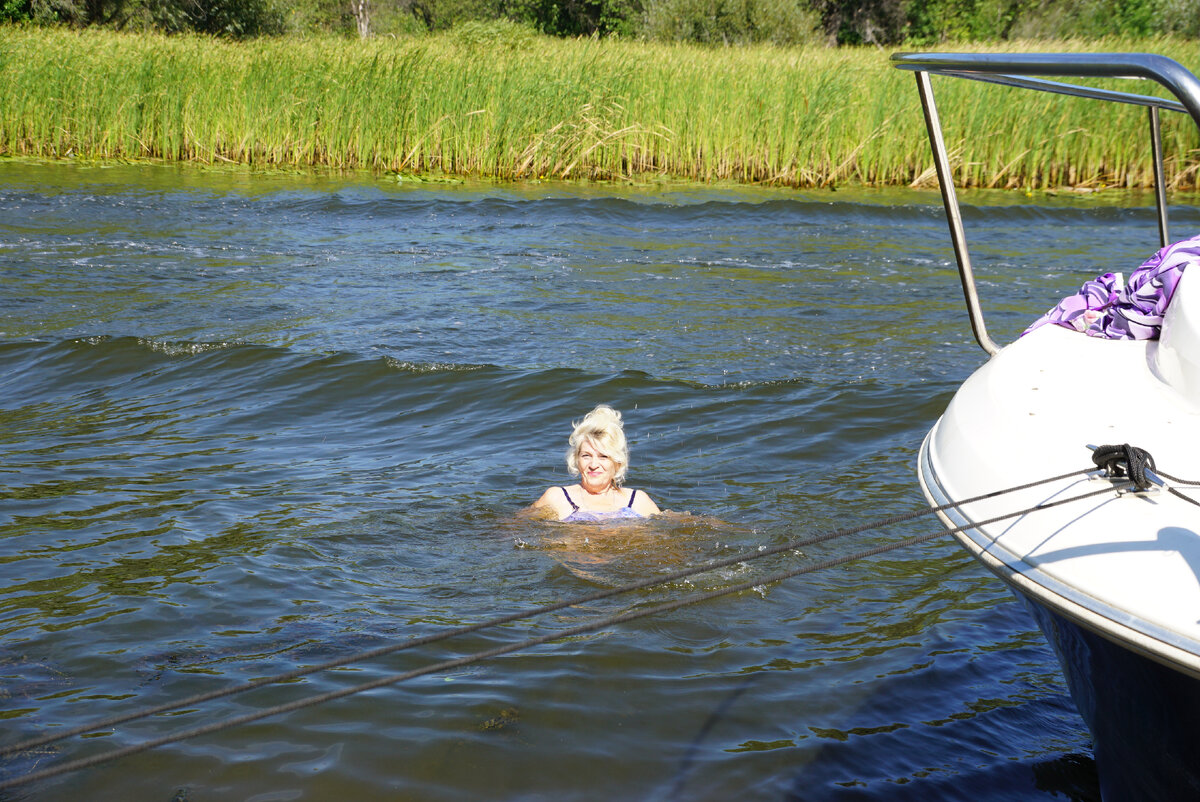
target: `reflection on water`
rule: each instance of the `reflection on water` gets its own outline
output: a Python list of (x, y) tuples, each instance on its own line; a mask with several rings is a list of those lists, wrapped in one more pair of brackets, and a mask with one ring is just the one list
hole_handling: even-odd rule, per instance
[[(540, 537), (531, 538), (528, 530), (516, 538), (518, 547), (545, 550), (575, 577), (602, 588), (621, 587), (659, 576), (666, 576), (742, 554), (727, 540), (754, 534), (750, 530), (708, 517), (668, 512), (651, 520), (630, 520), (588, 524), (540, 523)], [(688, 589), (717, 587), (750, 578), (748, 565), (741, 564), (731, 567), (723, 567), (668, 582), (669, 587)], [(769, 571), (765, 560), (758, 565), (758, 575)]]
[[(918, 444), (959, 383), (983, 358), (970, 341), (936, 195), (913, 192), (832, 193), (660, 186), (468, 185), (415, 189), (358, 178), (273, 176), (142, 166), (97, 169), (0, 163), (0, 594), (0, 713), (13, 740), (694, 567), (699, 574), (126, 725), (0, 762), (0, 777), (136, 742), (703, 592), (719, 590), (938, 526), (918, 521), (715, 569), (714, 562), (923, 506), (912, 473)], [(103, 788), (114, 798), (366, 799), (645, 798), (1097, 799), (1088, 735), (1071, 706), (1052, 654), (1022, 607), (947, 539), (735, 594), (141, 754), (17, 791), (17, 799), (61, 799)], [(1015, 200), (1009, 195), (971, 195), (965, 212), (992, 330), (1006, 340), (1092, 273), (1138, 264), (1155, 242), (1154, 214), (1135, 199)], [(631, 480), (677, 514), (611, 528), (531, 520), (516, 514), (545, 487), (568, 480), (560, 458), (571, 421), (601, 401), (623, 410), (632, 443)], [(1179, 230), (1198, 222), (1181, 209)]]

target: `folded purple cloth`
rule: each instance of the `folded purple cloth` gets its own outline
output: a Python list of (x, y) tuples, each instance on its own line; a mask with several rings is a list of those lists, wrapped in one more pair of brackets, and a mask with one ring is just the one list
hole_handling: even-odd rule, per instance
[(1164, 247), (1133, 272), (1126, 284), (1120, 274), (1107, 273), (1084, 284), (1078, 293), (1065, 299), (1027, 329), (1022, 336), (1046, 324), (1055, 324), (1083, 332), (1089, 336), (1111, 339), (1158, 339), (1163, 317), (1184, 269), (1189, 263), (1200, 262), (1200, 236)]

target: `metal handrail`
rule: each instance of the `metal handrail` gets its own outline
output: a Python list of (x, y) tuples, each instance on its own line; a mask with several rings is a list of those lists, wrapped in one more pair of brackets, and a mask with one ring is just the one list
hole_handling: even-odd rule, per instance
[[(988, 335), (979, 300), (947, 154), (929, 75), (938, 74), (1083, 98), (1145, 106), (1148, 110), (1154, 169), (1160, 244), (1168, 245), (1168, 215), (1161, 143), (1160, 109), (1188, 114), (1200, 129), (1200, 80), (1176, 61), (1161, 55), (1130, 53), (1039, 54), (896, 53), (892, 57), (893, 67), (916, 72), (918, 88), (965, 297), (976, 339), (988, 355), (997, 354), (1000, 348)], [(1168, 99), (1049, 80), (1045, 76), (1066, 77), (1143, 79), (1156, 81), (1177, 98), (1177, 102)]]

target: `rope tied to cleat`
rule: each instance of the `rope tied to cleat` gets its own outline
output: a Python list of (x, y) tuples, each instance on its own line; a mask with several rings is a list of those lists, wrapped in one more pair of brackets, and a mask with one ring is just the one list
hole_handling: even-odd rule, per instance
[(1135, 491), (1144, 492), (1158, 487), (1189, 503), (1200, 507), (1200, 502), (1182, 493), (1175, 487), (1169, 486), (1165, 480), (1172, 482), (1176, 485), (1195, 486), (1200, 483), (1179, 478), (1157, 469), (1152, 455), (1144, 449), (1126, 443), (1113, 445), (1087, 446), (1093, 450), (1092, 459), (1094, 464), (1105, 471), (1106, 475), (1113, 478), (1126, 478), (1133, 483)]
[(1134, 484), (1138, 490), (1149, 490), (1154, 484), (1147, 474), (1155, 472), (1155, 463), (1148, 451), (1126, 443), (1117, 445), (1104, 445), (1096, 447), (1092, 455), (1092, 460), (1095, 465), (1105, 470), (1110, 477), (1128, 477)]

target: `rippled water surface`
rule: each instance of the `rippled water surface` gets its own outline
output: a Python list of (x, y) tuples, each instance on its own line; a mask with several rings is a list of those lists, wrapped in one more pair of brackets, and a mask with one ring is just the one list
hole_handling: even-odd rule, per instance
[[(913, 470), (917, 447), (959, 384), (983, 359), (966, 322), (938, 195), (927, 192), (808, 192), (672, 186), (444, 185), (135, 166), (106, 168), (0, 163), (0, 713), (4, 743), (593, 592), (923, 506)], [(729, 799), (1096, 799), (1090, 740), (1070, 701), (1053, 655), (1023, 607), (946, 536), (917, 546), (269, 718), (0, 793), (2, 799), (258, 800)], [(1086, 277), (1135, 266), (1155, 247), (1154, 213), (1137, 198), (970, 195), (965, 215), (993, 335), (1005, 342)], [(937, 528), (928, 518), (726, 568), (133, 722), (3, 760), (6, 778), (675, 599)], [(633, 450), (629, 481), (681, 516), (613, 529), (532, 522), (515, 514), (549, 485), (569, 482), (562, 457), (571, 422), (601, 401), (623, 410)], [(1175, 210), (1177, 231), (1197, 229), (1195, 212)]]

